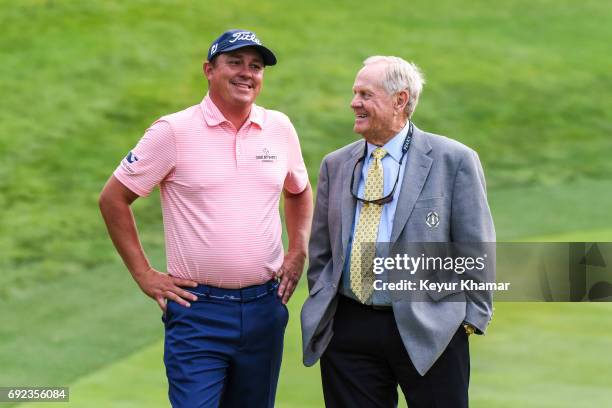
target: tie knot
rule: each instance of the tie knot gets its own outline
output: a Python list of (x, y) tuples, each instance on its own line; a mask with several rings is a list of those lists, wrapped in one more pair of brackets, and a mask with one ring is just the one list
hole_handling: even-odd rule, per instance
[(382, 148), (377, 148), (372, 152), (372, 156), (376, 159), (382, 159), (387, 153), (387, 151)]

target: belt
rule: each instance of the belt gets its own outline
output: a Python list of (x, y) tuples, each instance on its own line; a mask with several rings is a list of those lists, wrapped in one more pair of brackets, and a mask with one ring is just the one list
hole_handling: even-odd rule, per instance
[(391, 311), (393, 310), (391, 305), (368, 305), (373, 309), (379, 311)]
[(393, 310), (391, 305), (367, 305), (347, 296), (341, 294), (339, 295), (340, 299), (347, 301), (354, 304), (356, 306), (370, 310), (389, 312), (392, 312)]
[(251, 286), (239, 289), (229, 289), (200, 284), (194, 288), (186, 288), (184, 289), (201, 298), (205, 298), (218, 299), (245, 303), (262, 297), (267, 295), (278, 288), (279, 282), (274, 279), (263, 284)]

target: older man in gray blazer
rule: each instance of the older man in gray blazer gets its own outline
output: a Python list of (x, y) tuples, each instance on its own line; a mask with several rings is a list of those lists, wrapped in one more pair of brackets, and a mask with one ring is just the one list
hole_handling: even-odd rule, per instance
[(416, 66), (400, 58), (376, 56), (366, 59), (355, 80), (351, 105), (355, 114), (354, 131), (364, 138), (325, 156), (321, 166), (309, 253), (310, 262), (308, 272), (309, 295), (301, 312), (304, 364), (310, 367), (321, 357), (321, 371), (325, 401), (327, 407), (395, 407), (398, 401), (397, 388), (399, 384), (410, 407), (468, 407), (469, 366), (468, 336), (473, 333), (483, 334), (492, 316), (491, 292), (475, 292), (467, 296), (459, 289), (416, 300), (389, 295), (388, 291), (373, 290), (372, 260), (376, 249), (367, 250), (367, 242), (389, 242), (388, 256), (393, 256), (414, 242), (478, 243), (495, 241), (494, 226), (487, 201), (484, 176), (477, 154), (459, 142), (420, 130), (410, 121), (425, 81)]

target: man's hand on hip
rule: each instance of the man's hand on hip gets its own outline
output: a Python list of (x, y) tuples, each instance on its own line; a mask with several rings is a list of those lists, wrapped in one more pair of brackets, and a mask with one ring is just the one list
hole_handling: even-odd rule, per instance
[(157, 302), (163, 312), (166, 308), (166, 303), (165, 299), (172, 300), (186, 307), (190, 307), (188, 300), (197, 301), (197, 296), (181, 288), (182, 287), (196, 287), (197, 283), (193, 281), (179, 278), (160, 272), (150, 267), (146, 272), (135, 278), (142, 291)]
[(278, 291), (278, 295), (282, 297), (282, 303), (287, 304), (295, 289), (303, 271), (306, 256), (303, 254), (289, 252), (285, 254), (283, 264), (275, 276), (280, 279)]

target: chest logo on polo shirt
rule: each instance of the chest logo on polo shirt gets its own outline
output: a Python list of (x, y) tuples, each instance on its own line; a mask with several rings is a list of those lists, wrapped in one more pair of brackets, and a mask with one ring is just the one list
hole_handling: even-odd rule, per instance
[(264, 154), (255, 156), (256, 160), (259, 160), (263, 162), (274, 162), (277, 160), (277, 156), (270, 153), (269, 149), (265, 148), (263, 148), (262, 153)]

